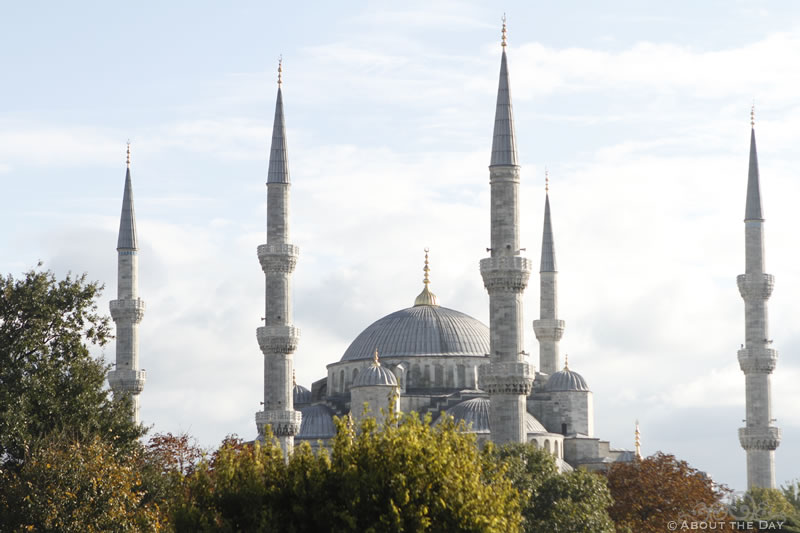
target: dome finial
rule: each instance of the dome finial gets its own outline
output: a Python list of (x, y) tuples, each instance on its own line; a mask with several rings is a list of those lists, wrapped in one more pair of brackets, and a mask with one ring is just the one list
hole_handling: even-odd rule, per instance
[(277, 83), (278, 81), (278, 86), (281, 87), (282, 83), (282, 53), (279, 57), (278, 70), (278, 76)]
[(380, 366), (379, 357), (379, 353), (377, 347), (376, 347), (374, 352), (373, 361), (373, 366)]
[(641, 449), (641, 442), (639, 424), (638, 418), (635, 423), (635, 456), (638, 460), (642, 460)]
[(296, 380), (296, 372), (294, 368), (293, 367), (292, 374), (293, 387), (297, 385)]
[(751, 107), (751, 115), (750, 113), (751, 119), (751, 128), (754, 128), (754, 121), (755, 123), (754, 114), (754, 106), (755, 108), (754, 101)]
[(568, 362), (568, 354), (565, 354), (565, 362), (564, 369), (565, 371), (569, 371)]
[(131, 153), (130, 148), (131, 144), (129, 138), (127, 142), (127, 147), (126, 164), (128, 168), (130, 168), (131, 160)]
[(506, 14), (504, 13), (502, 20), (502, 34), (501, 45), (504, 49), (507, 45), (507, 37), (506, 18)]
[(424, 271), (424, 277), (423, 281), (424, 285), (423, 291), (416, 297), (414, 306), (427, 305), (437, 306), (439, 305), (437, 296), (431, 292), (429, 288), (430, 281), (429, 276), (430, 269), (429, 264), (429, 258), (428, 254), (430, 250), (427, 246), (424, 250), (425, 254)]

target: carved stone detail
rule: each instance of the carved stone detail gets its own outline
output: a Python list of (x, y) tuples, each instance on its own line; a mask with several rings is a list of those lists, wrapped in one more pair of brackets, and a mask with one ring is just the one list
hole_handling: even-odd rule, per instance
[(124, 321), (131, 321), (135, 324), (140, 323), (143, 318), (146, 307), (145, 302), (138, 298), (136, 299), (131, 299), (113, 300), (109, 302), (110, 311), (112, 318), (115, 322)]
[(497, 256), (480, 260), (480, 269), (486, 289), (490, 292), (499, 291), (505, 291), (522, 292), (526, 288), (532, 267), (532, 261), (526, 258), (519, 256)]
[(274, 436), (279, 437), (293, 437), (298, 433), (302, 419), (302, 413), (298, 411), (260, 411), (255, 414), (255, 419), (260, 436), (265, 434), (265, 426), (269, 425)]
[(773, 451), (779, 446), (781, 439), (781, 432), (779, 428), (775, 427), (745, 427), (738, 430), (741, 446), (746, 450), (766, 450)]
[(262, 326), (257, 329), (257, 340), (262, 351), (265, 355), (277, 353), (284, 354), (290, 354), (295, 352), (297, 347), (300, 335), (300, 329), (293, 326)]
[(294, 271), (297, 261), (299, 253), (299, 247), (291, 244), (264, 244), (258, 246), (257, 253), (262, 269), (266, 273), (280, 272), (283, 273), (290, 273)]
[(478, 379), (480, 388), (490, 394), (517, 394), (526, 395), (530, 394), (535, 375), (532, 365), (525, 362), (500, 362), (480, 366)]
[(737, 284), (742, 298), (746, 300), (751, 299), (761, 299), (766, 300), (770, 297), (774, 287), (774, 276), (770, 274), (760, 273), (750, 273), (737, 276)]

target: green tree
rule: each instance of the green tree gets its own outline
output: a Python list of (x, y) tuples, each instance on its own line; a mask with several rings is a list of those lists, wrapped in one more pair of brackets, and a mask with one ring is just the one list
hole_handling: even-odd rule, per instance
[(786, 499), (795, 509), (800, 514), (800, 480), (793, 480), (786, 485), (781, 487), (781, 491)]
[(402, 416), (391, 416), (379, 427), (372, 418), (365, 419), (357, 432), (349, 418), (339, 421), (330, 456), (324, 450), (315, 455), (307, 444), (297, 447), (287, 463), (271, 437), (265, 445), (243, 446), (226, 445), (218, 451), (211, 462), (201, 464), (189, 478), (184, 498), (173, 514), (176, 531), (352, 531), (356, 532), (435, 531), (518, 532), (521, 519), (517, 493), (496, 462), (478, 449), (474, 437), (458, 430), (451, 419), (435, 426), (413, 414)]
[(721, 501), (730, 491), (723, 486), (715, 485), (711, 479), (703, 473), (691, 467), (687, 462), (677, 459), (672, 455), (659, 452), (653, 456), (627, 463), (614, 463), (606, 473), (608, 484), (614, 503), (609, 509), (609, 513), (619, 532), (648, 533), (662, 533), (671, 521), (682, 522), (712, 522), (728, 520), (727, 507)]
[(96, 436), (82, 443), (54, 434), (49, 439), (39, 440), (18, 471), (6, 470), (0, 473), (0, 483), (4, 488), (0, 497), (0, 531), (56, 531), (68, 533), (155, 531), (160, 528), (158, 507), (141, 505), (144, 492), (139, 474), (132, 461), (121, 459), (109, 443)]
[(112, 401), (104, 387), (107, 367), (89, 354), (89, 345), (104, 345), (110, 337), (109, 318), (98, 313), (96, 301), (102, 289), (96, 282), (87, 282), (85, 275), (57, 280), (52, 272), (30, 270), (20, 279), (0, 276), (0, 469), (19, 469), (37, 440), (54, 433), (68, 436), (77, 442), (99, 435), (117, 449), (130, 453), (137, 445), (137, 438), (143, 434), (143, 429), (130, 421), (130, 400)]
[(750, 489), (740, 498), (735, 498), (731, 504), (729, 512), (733, 519), (742, 521), (753, 522), (756, 527), (755, 531), (762, 531), (759, 527), (762, 521), (769, 522), (763, 530), (776, 530), (774, 526), (770, 528), (769, 523), (774, 524), (781, 523), (780, 530), (792, 533), (800, 533), (800, 515), (797, 510), (785, 496), (781, 490), (766, 488), (755, 487)]
[(491, 449), (490, 453), (507, 468), (506, 474), (520, 494), (522, 503), (523, 527), (526, 532), (556, 531), (563, 532), (614, 533), (614, 526), (607, 511), (612, 502), (605, 480), (596, 474), (580, 470), (561, 475), (551, 454), (530, 444), (514, 443)]

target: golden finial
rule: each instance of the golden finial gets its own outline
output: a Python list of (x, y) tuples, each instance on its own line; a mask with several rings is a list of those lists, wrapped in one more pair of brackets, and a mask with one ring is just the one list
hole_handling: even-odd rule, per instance
[(754, 102), (751, 108), (751, 128), (754, 128)]
[(569, 370), (568, 363), (568, 354), (565, 354), (565, 363), (564, 370), (567, 371)]
[(421, 293), (416, 297), (414, 305), (416, 306), (423, 305), (439, 306), (438, 299), (429, 289), (430, 280), (429, 275), (430, 270), (429, 263), (429, 258), (428, 254), (430, 250), (426, 246), (425, 250), (424, 275), (424, 280), (423, 278), (424, 287)]
[(131, 144), (129, 139), (127, 142), (127, 149), (126, 164), (129, 169), (130, 167), (131, 161), (131, 157), (130, 146)]
[(297, 383), (296, 382), (296, 373), (295, 369), (293, 369), (292, 376), (293, 383), (293, 387), (296, 387)]
[(379, 353), (377, 347), (375, 348), (373, 359), (373, 366), (380, 366), (379, 357)]
[(280, 87), (282, 84), (282, 55), (279, 56), (278, 73), (278, 86)]
[(635, 454), (636, 458), (640, 460), (642, 459), (641, 450), (641, 440), (640, 435), (639, 422), (637, 418), (635, 428)]
[(549, 175), (547, 167), (545, 167), (545, 188), (547, 194), (549, 191)]
[(507, 37), (506, 18), (506, 14), (504, 13), (502, 20), (502, 35), (501, 46), (505, 48), (507, 45)]

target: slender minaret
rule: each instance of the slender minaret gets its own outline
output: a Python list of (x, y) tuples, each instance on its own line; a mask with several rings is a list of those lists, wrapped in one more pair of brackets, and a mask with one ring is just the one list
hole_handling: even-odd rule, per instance
[(267, 244), (258, 246), (258, 257), (265, 275), (265, 326), (257, 328), (257, 338), (264, 357), (264, 410), (256, 413), (255, 417), (260, 439), (264, 439), (265, 426), (270, 425), (273, 435), (277, 438), (286, 458), (291, 453), (295, 436), (301, 424), (301, 413), (294, 410), (292, 381), (293, 369), (292, 359), (298, 343), (300, 331), (292, 325), (291, 285), (291, 274), (295, 267), (299, 251), (298, 247), (289, 243), (289, 194), (290, 184), (281, 86), (282, 65), (279, 61), (278, 72), (278, 87), (267, 183)]
[(549, 197), (549, 178), (546, 173), (546, 193), (540, 269), (540, 318), (533, 322), (534, 331), (539, 343), (539, 371), (550, 376), (560, 368), (559, 353), (559, 344), (564, 332), (565, 322), (558, 319), (557, 282), (557, 272), (553, 233), (551, 221)]
[(110, 313), (116, 325), (116, 368), (108, 373), (108, 381), (114, 395), (130, 395), (133, 407), (132, 418), (135, 423), (139, 423), (140, 394), (143, 389), (145, 381), (145, 371), (139, 369), (139, 350), (138, 327), (144, 315), (145, 303), (138, 296), (138, 247), (130, 166), (130, 143), (127, 144), (127, 165), (117, 247), (118, 255), (118, 299), (110, 301)]
[(634, 438), (635, 450), (634, 455), (637, 460), (642, 460), (641, 447), (641, 435), (639, 426), (639, 422), (640, 421), (636, 420), (635, 425), (635, 440)]
[(526, 398), (531, 389), (534, 369), (524, 360), (523, 341), (523, 311), (522, 294), (527, 285), (531, 269), (531, 261), (520, 255), (519, 228), (519, 195), (520, 171), (516, 149), (506, 52), (506, 27), (504, 16), (502, 34), (502, 53), (490, 169), (491, 211), (491, 257), (480, 260), (480, 269), (490, 300), (490, 363), (479, 368), (479, 386), (490, 395), (490, 421), (492, 429), (492, 440), (498, 443), (526, 441), (524, 417), (526, 412)]
[(774, 452), (780, 443), (781, 431), (772, 425), (770, 380), (777, 361), (777, 351), (771, 348), (768, 330), (768, 319), (767, 302), (774, 286), (774, 276), (765, 273), (763, 222), (757, 155), (754, 127), (754, 110), (751, 110), (751, 129), (750, 154), (745, 216), (745, 274), (737, 276), (738, 287), (745, 304), (745, 344), (738, 352), (738, 359), (746, 380), (746, 426), (739, 429), (739, 440), (747, 455), (747, 470), (748, 488), (754, 487), (775, 488)]

